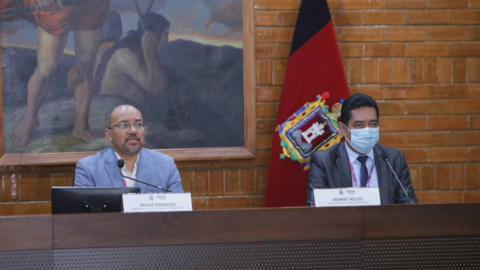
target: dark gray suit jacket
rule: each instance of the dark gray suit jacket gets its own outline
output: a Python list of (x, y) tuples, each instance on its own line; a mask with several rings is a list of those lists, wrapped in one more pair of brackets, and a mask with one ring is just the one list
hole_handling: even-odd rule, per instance
[[(310, 206), (313, 201), (313, 190), (325, 188), (341, 188), (352, 187), (352, 179), (347, 151), (345, 141), (332, 147), (325, 151), (318, 151), (312, 154), (307, 187), (307, 205)], [(373, 149), (378, 181), (381, 204), (395, 204), (408, 203), (408, 199), (385, 160), (386, 157), (408, 194), (411, 203), (417, 203), (418, 201), (416, 197), (412, 186), (410, 173), (404, 157), (401, 151), (376, 144)]]
[[(117, 164), (118, 159), (113, 149), (110, 148), (99, 152), (96, 155), (83, 158), (77, 162), (75, 174), (75, 181), (74, 185), (78, 187), (124, 187), (124, 182)], [(180, 176), (177, 168), (173, 160), (170, 156), (148, 149), (142, 148), (139, 155), (139, 159), (137, 165), (137, 179), (158, 186), (168, 189), (174, 192), (183, 192)], [(136, 187), (140, 188), (142, 193), (159, 193), (164, 191), (136, 182)]]

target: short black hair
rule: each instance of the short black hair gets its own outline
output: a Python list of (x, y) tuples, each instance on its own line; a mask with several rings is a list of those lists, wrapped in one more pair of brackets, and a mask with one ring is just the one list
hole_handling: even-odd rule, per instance
[(340, 121), (348, 127), (348, 123), (352, 116), (352, 110), (354, 110), (363, 107), (370, 107), (375, 108), (377, 117), (378, 120), (379, 118), (379, 110), (376, 101), (371, 97), (365, 94), (364, 94), (358, 93), (360, 94), (355, 94), (349, 97), (343, 102), (341, 110), (341, 114)]

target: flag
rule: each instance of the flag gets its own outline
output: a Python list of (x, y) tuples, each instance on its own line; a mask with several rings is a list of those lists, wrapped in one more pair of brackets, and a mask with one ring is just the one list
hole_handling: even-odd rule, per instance
[[(287, 121), (296, 118), (304, 109), (310, 107), (307, 103), (319, 101), (318, 96), (322, 96), (324, 103), (330, 109), (337, 103), (349, 96), (349, 92), (330, 14), (326, 0), (303, 0), (300, 7), (294, 33), (289, 57), (276, 121), (277, 131)], [(298, 145), (309, 145), (315, 147), (315, 143), (308, 144), (309, 136), (301, 133), (313, 133), (324, 130), (331, 135), (332, 131), (328, 129), (326, 121), (321, 121), (320, 116), (310, 122), (312, 131), (307, 131), (308, 125), (289, 135), (291, 140), (295, 139), (298, 143), (293, 142), (293, 146), (289, 148), (279, 135), (279, 132), (275, 132), (273, 137), (265, 198), (265, 206), (270, 207), (295, 206), (306, 206), (306, 201), (308, 166), (295, 161), (300, 157), (287, 149), (308, 152), (305, 148)], [(329, 134), (324, 134), (316, 138), (317, 142), (321, 138), (324, 147)], [(291, 153), (291, 159), (284, 157)], [(331, 121), (334, 125), (336, 120)], [(316, 120), (318, 124), (313, 125)]]

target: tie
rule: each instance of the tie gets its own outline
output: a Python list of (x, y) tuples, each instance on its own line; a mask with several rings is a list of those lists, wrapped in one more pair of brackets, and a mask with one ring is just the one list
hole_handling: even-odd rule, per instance
[(361, 187), (366, 187), (368, 178), (368, 171), (366, 167), (366, 162), (368, 158), (368, 156), (358, 156), (358, 158), (357, 158), (361, 164), (360, 169), (360, 181)]

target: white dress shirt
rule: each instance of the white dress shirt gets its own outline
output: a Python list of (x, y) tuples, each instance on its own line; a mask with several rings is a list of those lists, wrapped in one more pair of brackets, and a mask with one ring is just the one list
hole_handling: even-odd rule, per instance
[[(136, 179), (137, 169), (137, 164), (139, 159), (139, 155), (137, 155), (137, 158), (134, 164), (134, 167), (133, 172), (128, 171), (125, 166), (122, 168), (121, 169), (123, 175)], [(123, 178), (124, 182), (125, 183), (127, 187), (134, 187), (136, 186), (136, 182), (133, 180), (127, 178)], [(116, 152), (115, 153), (119, 161), (121, 158)]]
[[(345, 143), (345, 145), (348, 155), (349, 160), (352, 165), (353, 169), (353, 173), (355, 174), (357, 181), (358, 187), (360, 187), (361, 183), (360, 184), (361, 171), (360, 173), (361, 162), (357, 159), (360, 155), (356, 153)], [(371, 170), (374, 163), (374, 157), (373, 148), (371, 151), (366, 154), (366, 156), (368, 156), (366, 163), (366, 167), (369, 174)], [(371, 173), (371, 177), (369, 185), (366, 187), (377, 188), (378, 188), (378, 179), (376, 170), (376, 166)], [(352, 187), (356, 187), (354, 179), (352, 174)]]

